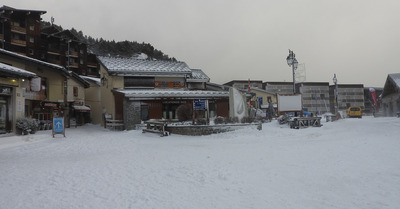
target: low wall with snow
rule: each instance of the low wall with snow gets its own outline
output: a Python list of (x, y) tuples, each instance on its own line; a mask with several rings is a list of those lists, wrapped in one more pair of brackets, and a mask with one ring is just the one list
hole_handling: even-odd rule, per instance
[(252, 128), (260, 130), (262, 129), (262, 125), (261, 123), (257, 124), (253, 123), (255, 124), (234, 124), (212, 125), (179, 125), (173, 126), (175, 125), (169, 125), (166, 127), (166, 131), (170, 132), (171, 134), (188, 135), (194, 136), (207, 135), (226, 132), (246, 128)]

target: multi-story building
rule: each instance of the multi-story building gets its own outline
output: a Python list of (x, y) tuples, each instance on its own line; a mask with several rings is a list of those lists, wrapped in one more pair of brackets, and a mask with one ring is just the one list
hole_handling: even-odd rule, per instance
[(75, 73), (67, 70), (64, 67), (32, 58), (10, 51), (0, 49), (0, 63), (10, 66), (28, 71), (36, 76), (29, 81), (20, 82), (14, 93), (15, 97), (14, 102), (10, 103), (17, 111), (15, 114), (16, 120), (20, 117), (31, 117), (47, 123), (53, 118), (53, 114), (58, 113), (63, 114), (66, 120), (66, 125), (69, 126), (69, 119), (73, 117), (81, 119), (86, 110), (91, 110), (85, 104), (85, 88), (89, 88), (89, 84)]
[(23, 86), (30, 81), (30, 79), (36, 76), (36, 74), (4, 63), (0, 61), (0, 134), (8, 133), (13, 131), (16, 124), (16, 119), (24, 116), (23, 107), (21, 101), (21, 97), (23, 90)]
[(235, 80), (228, 82), (222, 85), (230, 86), (235, 88), (239, 90), (248, 91), (249, 86), (251, 90), (251, 88), (256, 88), (261, 89), (263, 88), (263, 84), (261, 80)]
[(40, 59), (41, 51), (40, 47), (41, 45), (41, 27), (40, 23), (41, 19), (41, 15), (45, 14), (47, 11), (27, 10), (21, 9), (17, 9), (6, 6), (2, 6), (0, 9), (0, 15), (1, 22), (0, 29), (0, 37), (2, 44), (2, 48), (6, 50), (15, 52), (33, 58)]
[(299, 89), (299, 91), (302, 95), (302, 100), (303, 110), (305, 110), (316, 115), (323, 114), (329, 112), (330, 112), (329, 89), (329, 83), (327, 82), (303, 82), (305, 83), (300, 83), (295, 86)]
[[(297, 94), (302, 94), (302, 101), (303, 109), (309, 112), (317, 115), (325, 113), (330, 111), (329, 90), (329, 82), (303, 82), (301, 83), (296, 83), (295, 88)], [(293, 95), (293, 82), (266, 82), (262, 85), (264, 85), (264, 89), (270, 92), (273, 92), (277, 94), (284, 95)]]
[[(264, 89), (269, 92), (272, 92), (277, 94), (286, 95), (293, 94), (293, 83), (291, 82), (264, 82), (263, 85), (263, 89)], [(296, 92), (298, 92), (297, 90)]]
[[(50, 26), (42, 29), (42, 47), (46, 54), (42, 55), (43, 60), (47, 60), (49, 62), (63, 66), (67, 69), (76, 73), (80, 75), (88, 75), (87, 50), (87, 45), (81, 41), (76, 37), (68, 30), (60, 30), (54, 26)], [(91, 67), (94, 64), (90, 63)]]
[(338, 84), (337, 87), (337, 105), (335, 102), (336, 89), (336, 85), (331, 85), (329, 88), (330, 102), (331, 106), (330, 107), (330, 111), (335, 114), (335, 104), (338, 106), (338, 111), (345, 113), (350, 106), (358, 106), (362, 108), (363, 110), (365, 109), (364, 96), (364, 88), (363, 84)]
[(0, 8), (0, 15), (1, 24), (0, 39), (2, 43), (2, 48), (14, 52), (37, 59), (62, 66), (69, 70), (81, 75), (97, 77), (99, 76), (98, 65), (95, 55), (87, 53), (87, 44), (83, 42), (76, 37), (68, 30), (63, 30), (53, 25), (45, 28), (41, 28), (41, 16), (47, 12), (43, 11), (17, 9), (6, 6)]

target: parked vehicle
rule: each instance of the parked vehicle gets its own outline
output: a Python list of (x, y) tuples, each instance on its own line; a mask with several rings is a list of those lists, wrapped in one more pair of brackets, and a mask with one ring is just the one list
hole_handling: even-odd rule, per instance
[(355, 117), (362, 118), (362, 111), (361, 107), (357, 106), (352, 106), (348, 108), (347, 112), (347, 116), (350, 117)]

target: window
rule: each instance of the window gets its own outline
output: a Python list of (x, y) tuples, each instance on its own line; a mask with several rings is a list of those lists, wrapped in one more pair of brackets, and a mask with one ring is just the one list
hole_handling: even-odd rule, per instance
[(155, 84), (155, 80), (154, 77), (124, 77), (124, 84), (125, 88), (134, 87), (147, 87), (154, 88)]
[(29, 38), (30, 43), (34, 43), (34, 38), (32, 37)]
[(78, 97), (78, 87), (73, 87), (73, 93), (74, 97)]
[(34, 31), (35, 28), (34, 25), (30, 25), (32, 26), (29, 26), (30, 31)]
[(20, 26), (20, 23), (15, 21), (14, 21), (10, 23), (12, 24), (10, 25), (15, 26)]
[(33, 49), (29, 49), (29, 53), (30, 55), (34, 55), (34, 50)]

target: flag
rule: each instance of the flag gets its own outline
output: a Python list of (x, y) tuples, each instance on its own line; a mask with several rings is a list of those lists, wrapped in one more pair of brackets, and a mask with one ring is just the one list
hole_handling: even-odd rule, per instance
[[(248, 92), (250, 95), (250, 79), (248, 79)], [(251, 97), (249, 100), (249, 107), (251, 107)]]
[(374, 102), (374, 106), (377, 106), (377, 103), (376, 92), (374, 88), (370, 88), (369, 90), (371, 94), (372, 98)]

